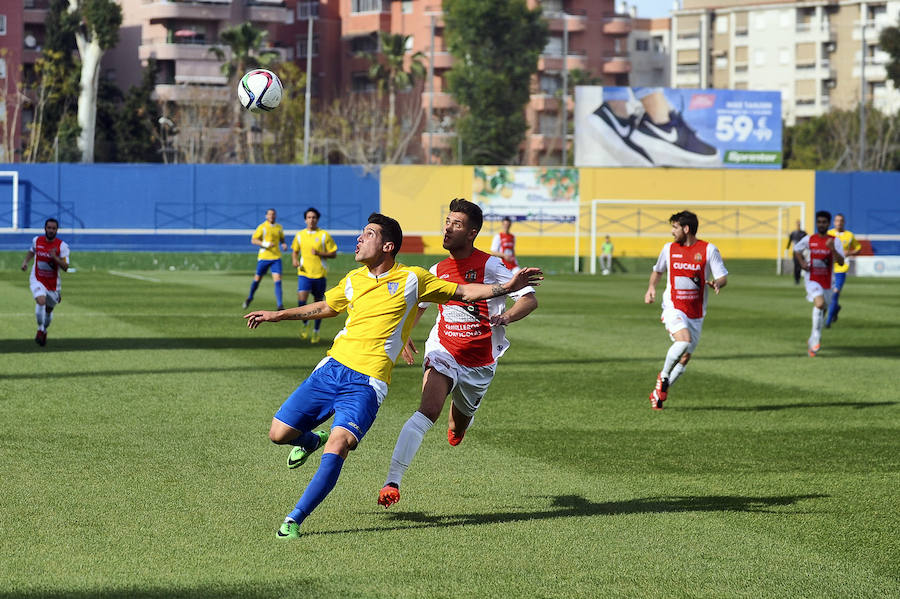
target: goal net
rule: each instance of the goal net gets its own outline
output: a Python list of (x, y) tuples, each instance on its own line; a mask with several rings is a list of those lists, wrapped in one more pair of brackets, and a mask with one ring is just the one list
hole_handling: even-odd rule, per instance
[(786, 241), (794, 222), (800, 221), (805, 230), (806, 202), (777, 202), (755, 201), (740, 202), (613, 199), (596, 199), (582, 205), (575, 228), (575, 271), (580, 271), (581, 256), (586, 255), (590, 274), (596, 274), (598, 250), (607, 234), (616, 241), (617, 254), (623, 245), (629, 247), (632, 255), (656, 256), (662, 244), (672, 239), (669, 218), (675, 212), (686, 209), (696, 213), (700, 221), (699, 237), (716, 243), (725, 257), (773, 258), (777, 274), (782, 273), (782, 259), (791, 256)]
[[(10, 203), (4, 202), (0, 203), (4, 208), (0, 210), (0, 229), (17, 230), (19, 219), (19, 171), (0, 171), (0, 191), (0, 197), (6, 196), (5, 191), (7, 187), (10, 189)], [(4, 207), (9, 206), (9, 213)]]

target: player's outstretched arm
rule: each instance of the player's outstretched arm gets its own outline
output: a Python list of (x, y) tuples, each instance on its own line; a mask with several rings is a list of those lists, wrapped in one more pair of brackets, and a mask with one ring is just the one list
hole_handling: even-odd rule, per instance
[(495, 315), (490, 318), (491, 325), (506, 325), (524, 318), (538, 307), (538, 302), (534, 293), (528, 293), (518, 298), (511, 308), (500, 314)]
[(646, 304), (650, 304), (654, 303), (656, 295), (656, 286), (661, 278), (663, 274), (654, 270), (651, 273), (648, 284), (648, 288), (645, 294), (644, 300)]
[(255, 311), (247, 314), (243, 317), (247, 320), (247, 326), (252, 329), (257, 328), (262, 322), (277, 322), (283, 320), (303, 320), (329, 318), (339, 315), (324, 300), (307, 305), (278, 311)]
[(486, 284), (472, 283), (459, 285), (453, 299), (471, 302), (502, 296), (519, 290), (529, 286), (539, 286), (544, 277), (540, 268), (529, 267), (521, 270), (517, 273), (505, 284)]

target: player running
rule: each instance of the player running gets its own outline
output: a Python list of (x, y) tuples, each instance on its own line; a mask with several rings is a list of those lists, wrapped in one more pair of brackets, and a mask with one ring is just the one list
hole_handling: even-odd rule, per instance
[(829, 303), (828, 315), (824, 327), (829, 329), (833, 322), (837, 321), (840, 310), (839, 297), (845, 282), (850, 266), (850, 261), (846, 259), (859, 254), (862, 248), (861, 244), (856, 240), (854, 234), (845, 228), (845, 218), (843, 214), (839, 213), (834, 216), (834, 228), (828, 230), (827, 234), (840, 240), (844, 250), (845, 264), (835, 264), (833, 268), (834, 272), (834, 277), (832, 289), (832, 297)]
[[(808, 300), (814, 304), (812, 312), (812, 331), (807, 343), (808, 355), (815, 358), (821, 346), (821, 335), (824, 324), (826, 307), (831, 299), (832, 292), (832, 275), (834, 263), (844, 265), (844, 254), (841, 239), (828, 235), (828, 228), (832, 215), (827, 211), (817, 211), (816, 216), (816, 233), (806, 236), (794, 245), (794, 254), (804, 272)], [(808, 260), (803, 256), (808, 250), (809, 256)]]
[[(315, 301), (323, 301), (327, 283), (326, 279), (327, 269), (326, 260), (335, 257), (337, 253), (337, 246), (329, 233), (318, 227), (320, 213), (316, 208), (310, 207), (305, 212), (305, 220), (307, 227), (297, 233), (291, 245), (293, 266), (298, 269), (297, 306), (305, 305), (311, 291)], [(311, 339), (307, 321), (304, 321), (300, 334), (301, 339), (309, 339), (312, 344), (319, 343), (320, 336), (321, 319), (316, 319)]]
[[(399, 486), (426, 433), (433, 425), (442, 411), (447, 396), (453, 394), (449, 413), (448, 440), (452, 447), (461, 442), (495, 374), (497, 360), (509, 346), (505, 333), (505, 326), (523, 318), (538, 307), (533, 288), (527, 286), (511, 296), (517, 300), (507, 312), (505, 298), (499, 297), (472, 303), (454, 300), (438, 307), (438, 315), (425, 346), (424, 371), (420, 407), (402, 427), (393, 452), (386, 481), (379, 494), (378, 503), (386, 508), (400, 500)], [(474, 248), (474, 241), (483, 224), (482, 210), (476, 205), (462, 198), (450, 201), (449, 213), (444, 226), (443, 246), (451, 255), (431, 268), (430, 272), (441, 279), (461, 284), (474, 282), (492, 285), (509, 283), (513, 275), (499, 258)], [(403, 353), (407, 363), (412, 364), (412, 353), (416, 350), (410, 339)], [(422, 315), (429, 304), (420, 304), (415, 323)]]
[(653, 303), (656, 296), (656, 286), (663, 274), (668, 271), (667, 283), (662, 300), (662, 312), (661, 319), (673, 343), (667, 353), (663, 368), (657, 376), (656, 384), (649, 397), (652, 409), (662, 410), (670, 386), (680, 377), (697, 346), (701, 335), (707, 302), (706, 286), (712, 287), (717, 295), (727, 283), (727, 271), (719, 251), (715, 245), (697, 238), (698, 219), (695, 213), (683, 211), (670, 216), (674, 241), (665, 244), (652, 270), (644, 300), (648, 304)]
[[(331, 349), (310, 375), (285, 401), (272, 420), (269, 437), (274, 443), (295, 445), (288, 458), (288, 467), (299, 467), (317, 449), (324, 448), (320, 465), (294, 509), (288, 515), (276, 534), (278, 538), (298, 538), (300, 525), (335, 486), (349, 451), (356, 448), (374, 421), (378, 410), (388, 391), (393, 365), (407, 341), (413, 325), (413, 310), (419, 302), (445, 303), (454, 300), (474, 302), (508, 294), (538, 283), (543, 278), (540, 269), (524, 269), (505, 284), (459, 284), (441, 279), (421, 268), (402, 265), (394, 261), (402, 243), (402, 230), (396, 220), (374, 212), (357, 240), (354, 259), (364, 265), (350, 272), (333, 288), (326, 292), (324, 301), (280, 311), (256, 311), (245, 315), (249, 328), (254, 329), (263, 322), (332, 317), (347, 311), (345, 327), (336, 337)], [(313, 430), (334, 415), (331, 432)]]
[(45, 235), (35, 236), (21, 266), (21, 270), (25, 271), (31, 259), (35, 258), (30, 277), (30, 288), (36, 304), (35, 311), (37, 323), (36, 343), (41, 346), (46, 346), (47, 330), (52, 320), (52, 314), (55, 307), (61, 300), (60, 292), (61, 286), (59, 270), (68, 271), (70, 250), (67, 243), (57, 237), (59, 222), (54, 218), (48, 218), (44, 225)]
[(519, 267), (517, 262), (515, 248), (515, 235), (510, 233), (512, 222), (510, 216), (505, 216), (502, 220), (502, 232), (497, 232), (492, 240), (492, 242), (490, 254), (502, 259), (503, 263), (511, 272), (516, 273)]
[(272, 278), (274, 283), (274, 289), (278, 310), (283, 309), (281, 277), (282, 272), (281, 251), (286, 251), (288, 247), (286, 243), (283, 228), (281, 224), (276, 223), (276, 210), (268, 209), (266, 213), (266, 220), (258, 226), (251, 237), (251, 244), (259, 246), (257, 267), (248, 296), (243, 303), (243, 308), (248, 308), (253, 299), (262, 277), (271, 269)]

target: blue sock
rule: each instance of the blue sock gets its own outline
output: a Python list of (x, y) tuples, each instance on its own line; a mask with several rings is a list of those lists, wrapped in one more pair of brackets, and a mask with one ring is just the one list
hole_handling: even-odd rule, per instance
[(839, 291), (832, 294), (831, 301), (829, 307), (827, 319), (825, 324), (827, 326), (831, 324), (837, 309), (839, 296)]
[(256, 291), (259, 287), (260, 281), (254, 280), (251, 284), (250, 291), (248, 297), (248, 299), (252, 300)]
[(306, 305), (307, 302), (306, 301), (302, 301), (298, 299), (297, 304), (298, 307), (302, 307), (302, 306)]
[(321, 324), (321, 319), (318, 319), (314, 321), (314, 328), (315, 332), (318, 332), (320, 330)]
[(336, 454), (326, 453), (322, 457), (319, 467), (294, 509), (287, 517), (299, 524), (319, 505), (335, 486), (344, 462), (343, 458)]
[(282, 282), (277, 280), (274, 284), (275, 293), (275, 297), (277, 301), (277, 306), (283, 306), (282, 293)]
[(295, 439), (289, 442), (290, 445), (302, 447), (305, 451), (313, 451), (318, 448), (320, 441), (320, 437), (312, 432), (305, 432)]

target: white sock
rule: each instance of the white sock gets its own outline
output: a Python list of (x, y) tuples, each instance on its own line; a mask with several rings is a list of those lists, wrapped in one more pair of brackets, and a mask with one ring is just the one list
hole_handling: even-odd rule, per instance
[(427, 431), (433, 426), (433, 422), (417, 410), (407, 421), (402, 428), (395, 446), (392, 456), (388, 474), (385, 484), (393, 483), (399, 486), (405, 473), (418, 450)]
[(690, 344), (689, 342), (679, 341), (674, 341), (670, 347), (667, 353), (663, 369), (660, 374), (662, 378), (669, 378), (671, 384), (671, 372), (674, 366), (678, 363), (682, 356), (688, 348)]
[(39, 332), (45, 330), (46, 312), (46, 305), (36, 304), (35, 311), (36, 319)]
[(687, 367), (679, 362), (673, 368), (670, 373), (669, 378), (669, 387), (671, 387), (674, 383), (681, 375)]
[(51, 311), (47, 311), (45, 308), (44, 326), (44, 330), (48, 329), (52, 321), (53, 316), (53, 312)]
[(821, 335), (824, 324), (825, 311), (814, 306), (812, 312), (812, 330), (810, 338), (811, 344), (814, 345), (819, 344), (821, 340)]

